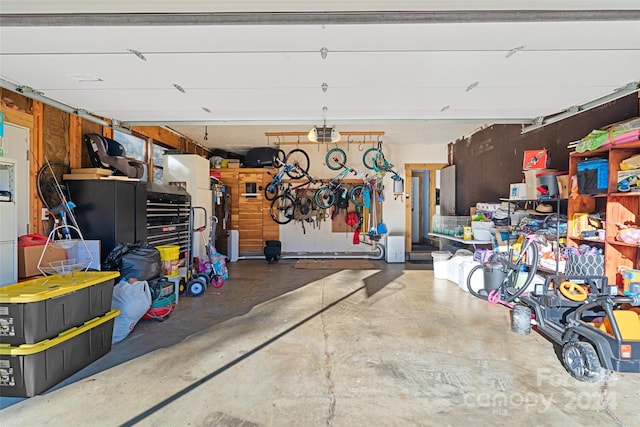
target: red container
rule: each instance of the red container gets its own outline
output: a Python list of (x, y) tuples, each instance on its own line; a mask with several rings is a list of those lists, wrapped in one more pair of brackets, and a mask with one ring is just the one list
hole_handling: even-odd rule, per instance
[(550, 162), (550, 158), (547, 149), (542, 149), (540, 150), (524, 150), (523, 166), (523, 170), (544, 169), (548, 169)]
[(148, 320), (159, 320), (161, 321), (167, 318), (171, 312), (175, 309), (176, 303), (171, 304), (166, 306), (158, 307), (153, 307), (148, 310), (143, 317), (143, 319)]

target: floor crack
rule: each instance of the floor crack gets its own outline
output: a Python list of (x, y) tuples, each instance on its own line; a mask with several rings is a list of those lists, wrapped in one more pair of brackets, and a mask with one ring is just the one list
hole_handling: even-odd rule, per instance
[[(605, 413), (611, 417), (618, 426), (623, 427), (625, 426), (621, 419), (614, 414), (612, 409), (616, 409), (610, 407), (609, 392), (608, 381), (604, 381), (600, 388), (601, 401), (601, 405)], [(615, 404), (615, 400), (613, 403)]]
[[(327, 381), (329, 404), (326, 425), (329, 426), (333, 426), (335, 414), (336, 399), (334, 389), (334, 383), (332, 379), (332, 363), (331, 356), (329, 351), (328, 336), (324, 319), (324, 313), (321, 313), (320, 318), (322, 330), (324, 338), (324, 351), (325, 373), (325, 377)], [(321, 303), (324, 308), (324, 280), (321, 290)]]

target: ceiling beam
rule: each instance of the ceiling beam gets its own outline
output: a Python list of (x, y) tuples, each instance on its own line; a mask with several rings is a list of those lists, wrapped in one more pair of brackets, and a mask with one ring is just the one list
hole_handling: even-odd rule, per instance
[(215, 25), (344, 25), (367, 24), (417, 24), (470, 23), (529, 22), (621, 21), (631, 21), (640, 20), (640, 10), (487, 10), (475, 11), (329, 11), (307, 12), (213, 12), (191, 13), (0, 13), (0, 26), (13, 27), (31, 26), (35, 27), (58, 26), (138, 26), (143, 25), (166, 26)]

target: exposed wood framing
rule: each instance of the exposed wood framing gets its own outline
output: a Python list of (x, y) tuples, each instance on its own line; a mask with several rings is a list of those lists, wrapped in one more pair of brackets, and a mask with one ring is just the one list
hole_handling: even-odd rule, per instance
[(83, 139), (82, 130), (82, 120), (79, 116), (73, 115), (70, 115), (69, 132), (69, 151), (70, 167), (74, 169), (82, 167), (82, 137)]
[(38, 194), (37, 187), (37, 174), (43, 162), (43, 115), (44, 105), (40, 102), (34, 101), (32, 106), (33, 120), (33, 125), (31, 134), (30, 149), (30, 218), (31, 231), (35, 233), (45, 233), (44, 224), (39, 214), (44, 206)]

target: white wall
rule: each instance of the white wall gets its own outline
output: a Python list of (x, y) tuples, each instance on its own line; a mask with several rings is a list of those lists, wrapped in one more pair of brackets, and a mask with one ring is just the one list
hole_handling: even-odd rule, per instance
[[(305, 235), (299, 222), (293, 222), (289, 224), (280, 226), (280, 238), (283, 252), (363, 252), (371, 250), (368, 245), (352, 245), (353, 233), (332, 233), (330, 220), (328, 219), (320, 224), (320, 229), (313, 229), (311, 224), (305, 225), (306, 233)], [(438, 144), (436, 145), (384, 145), (383, 149), (387, 160), (394, 164), (399, 174), (404, 177), (405, 163), (447, 163), (447, 144)], [(383, 208), (383, 217), (390, 233), (404, 235), (405, 229), (405, 207), (404, 198), (393, 199), (393, 182), (390, 177), (385, 177), (385, 200)], [(309, 154), (311, 166), (309, 172), (312, 176), (327, 179), (334, 177), (339, 171), (330, 170), (324, 163), (327, 151), (336, 146), (331, 144), (327, 146), (322, 145), (318, 147), (304, 144), (299, 146)], [(349, 145), (343, 144), (338, 146), (346, 152), (348, 165), (358, 170), (362, 173), (373, 173), (363, 166), (362, 159), (365, 150), (373, 146), (370, 144), (359, 147), (357, 142)], [(294, 145), (282, 146), (284, 151), (288, 152), (297, 147)], [(405, 192), (409, 192), (410, 184), (405, 182)]]

